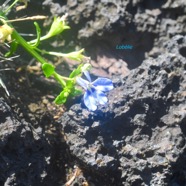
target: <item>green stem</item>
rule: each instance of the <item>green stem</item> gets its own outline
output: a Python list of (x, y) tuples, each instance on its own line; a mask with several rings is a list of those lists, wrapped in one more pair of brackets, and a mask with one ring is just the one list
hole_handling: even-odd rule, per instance
[(52, 55), (60, 57), (67, 57), (68, 55), (69, 54), (55, 52), (50, 52), (43, 50), (39, 50), (41, 49), (36, 48), (37, 51), (44, 54)]
[[(40, 37), (40, 41), (41, 41), (51, 38), (47, 35)], [(35, 43), (37, 40), (38, 39), (35, 39), (30, 41), (27, 43), (31, 44)]]
[(14, 38), (18, 44), (19, 44), (26, 50), (34, 57), (42, 64), (47, 63), (47, 61), (36, 52), (23, 38), (14, 30), (12, 34), (12, 38)]
[[(28, 44), (24, 39), (25, 38), (23, 38), (14, 30), (12, 34), (12, 38), (15, 39), (18, 44), (19, 44), (26, 50), (42, 64), (47, 63), (48, 63), (41, 55), (37, 53), (38, 52), (34, 50), (33, 47)], [(56, 80), (63, 86), (61, 87), (65, 87), (66, 84), (64, 80), (63, 80), (64, 78), (60, 76), (57, 72), (54, 71), (53, 75)]]
[(4, 12), (6, 15), (8, 12), (19, 0), (15, 0)]
[(61, 78), (67, 81), (68, 80), (73, 80), (73, 78), (65, 77), (60, 75)]
[(53, 75), (56, 80), (63, 86), (61, 87), (65, 87), (66, 85), (66, 83), (65, 82), (57, 72), (54, 72)]

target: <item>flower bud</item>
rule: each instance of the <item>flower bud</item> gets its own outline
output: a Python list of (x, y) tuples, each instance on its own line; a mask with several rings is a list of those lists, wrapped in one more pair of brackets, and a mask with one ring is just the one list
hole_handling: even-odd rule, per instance
[(63, 32), (63, 30), (68, 29), (70, 29), (70, 27), (66, 25), (65, 20), (67, 16), (67, 14), (65, 14), (65, 15), (60, 18), (61, 17), (54, 17), (54, 20), (49, 31), (45, 37), (45, 39), (47, 39), (56, 35), (61, 34), (59, 33)]
[(0, 43), (4, 43), (5, 40), (11, 41), (11, 35), (13, 31), (13, 28), (12, 28), (6, 24), (5, 24), (1, 26), (0, 27)]
[(90, 63), (85, 63), (81, 68), (81, 72), (83, 72), (83, 73), (87, 71), (91, 71), (90, 70), (92, 67)]
[(88, 58), (82, 54), (84, 51), (84, 49), (81, 49), (81, 50), (73, 52), (72, 52), (65, 54), (64, 53), (64, 57), (66, 57), (73, 60), (81, 62), (82, 61), (86, 58)]

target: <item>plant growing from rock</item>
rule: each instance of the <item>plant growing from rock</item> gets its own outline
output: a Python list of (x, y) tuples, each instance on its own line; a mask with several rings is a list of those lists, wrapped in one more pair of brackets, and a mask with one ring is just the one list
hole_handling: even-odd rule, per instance
[[(69, 96), (77, 96), (83, 92), (79, 89), (78, 90), (77, 83), (85, 89), (84, 100), (85, 105), (88, 109), (93, 111), (97, 109), (98, 104), (107, 104), (107, 99), (104, 92), (110, 91), (113, 87), (112, 80), (105, 78), (99, 78), (92, 83), (88, 71), (92, 70), (89, 62), (89, 58), (83, 55), (84, 49), (68, 53), (64, 53), (52, 51), (47, 51), (39, 48), (41, 41), (47, 40), (60, 34), (65, 30), (71, 29), (66, 23), (67, 14), (61, 17), (54, 17), (54, 19), (47, 34), (41, 37), (41, 29), (38, 23), (34, 21), (35, 29), (36, 27), (37, 38), (31, 41), (26, 41), (13, 26), (13, 22), (17, 21), (32, 20), (46, 19), (46, 16), (39, 16), (27, 17), (22, 19), (8, 20), (8, 14), (15, 5), (21, 2), (24, 6), (18, 6), (17, 9), (22, 9), (27, 7), (27, 0), (15, 0), (7, 7), (6, 5), (12, 0), (8, 0), (1, 6), (0, 15), (0, 20), (1, 24), (0, 29), (0, 44), (10, 43), (10, 48), (9, 52), (5, 54), (5, 57), (8, 58), (14, 54), (19, 46), (23, 47), (26, 51), (30, 54), (42, 65), (42, 69), (44, 74), (47, 78), (52, 77), (61, 85), (61, 91), (54, 101), (57, 104), (64, 104)], [(42, 55), (44, 54), (65, 57), (79, 62), (78, 67), (72, 71), (68, 77), (63, 76), (56, 71), (53, 63), (47, 61)], [(87, 81), (81, 78), (84, 73), (89, 81)]]

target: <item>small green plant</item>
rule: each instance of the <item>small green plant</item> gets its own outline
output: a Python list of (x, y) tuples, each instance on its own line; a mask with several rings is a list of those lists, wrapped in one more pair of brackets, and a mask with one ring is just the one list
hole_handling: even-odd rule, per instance
[[(13, 55), (16, 51), (19, 46), (23, 47), (26, 51), (30, 54), (42, 65), (42, 69), (44, 74), (47, 78), (52, 77), (56, 79), (61, 86), (61, 91), (54, 101), (57, 104), (64, 104), (69, 96), (77, 96), (83, 92), (79, 89), (77, 85), (82, 86), (85, 90), (84, 98), (84, 102), (88, 109), (93, 111), (97, 109), (97, 104), (106, 104), (107, 100), (106, 96), (103, 92), (110, 91), (113, 87), (112, 80), (105, 78), (99, 78), (92, 83), (90, 77), (87, 72), (90, 71), (91, 67), (90, 63), (88, 61), (89, 58), (83, 55), (84, 49), (68, 53), (63, 53), (52, 51), (47, 51), (39, 48), (41, 41), (47, 40), (60, 34), (65, 30), (71, 29), (66, 23), (67, 14), (61, 17), (54, 17), (54, 19), (49, 30), (45, 36), (41, 36), (41, 29), (38, 23), (34, 22), (36, 28), (37, 38), (31, 41), (26, 41), (16, 30), (13, 25), (13, 22), (17, 21), (28, 20), (36, 20), (46, 18), (45, 16), (40, 16), (28, 17), (23, 19), (9, 20), (7, 14), (17, 3), (21, 2), (25, 4), (20, 8), (24, 8), (28, 5), (26, 0), (14, 0), (13, 3), (6, 8), (2, 8), (0, 11), (0, 20), (1, 24), (0, 29), (0, 43), (2, 44), (6, 42), (10, 42), (10, 51), (4, 55), (8, 58)], [(68, 77), (63, 76), (55, 71), (55, 66), (50, 62), (48, 62), (42, 55), (44, 54), (59, 56), (72, 59), (78, 61), (79, 63), (78, 67), (71, 72)], [(89, 81), (87, 81), (81, 78), (84, 73)], [(8, 3), (10, 0), (5, 2)]]

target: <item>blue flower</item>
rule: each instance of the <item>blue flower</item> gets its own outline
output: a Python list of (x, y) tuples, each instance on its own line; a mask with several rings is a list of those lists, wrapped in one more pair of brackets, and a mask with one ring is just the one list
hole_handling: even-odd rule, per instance
[(111, 80), (107, 78), (97, 78), (95, 81), (91, 82), (91, 79), (89, 74), (88, 71), (84, 71), (84, 73), (88, 81), (80, 77), (77, 77), (76, 79), (77, 83), (85, 89), (84, 99), (84, 103), (88, 109), (94, 111), (97, 109), (97, 105), (99, 104), (103, 105), (107, 103), (108, 100), (104, 92), (107, 92), (113, 89), (113, 84)]

